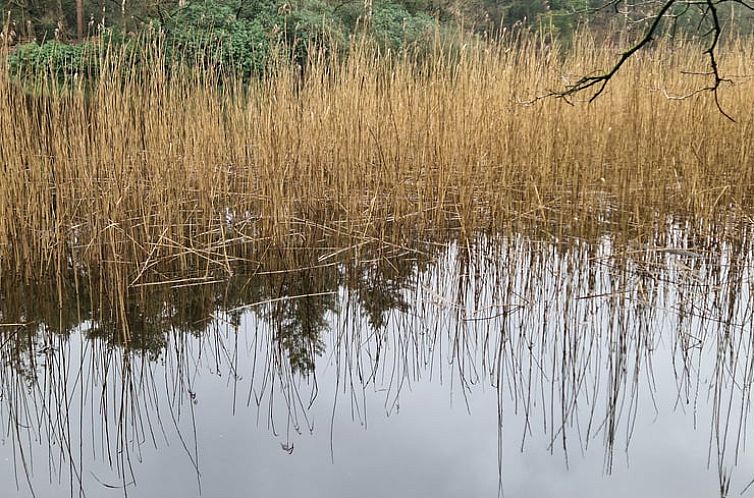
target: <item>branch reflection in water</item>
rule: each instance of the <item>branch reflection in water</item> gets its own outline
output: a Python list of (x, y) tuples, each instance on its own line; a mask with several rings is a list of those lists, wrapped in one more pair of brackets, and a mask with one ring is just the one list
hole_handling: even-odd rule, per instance
[[(104, 281), (72, 275), (57, 281), (20, 283), (4, 276), (0, 303), (2, 456), (10, 462), (2, 494), (59, 495), (64, 487), (74, 496), (99, 495), (103, 488), (132, 497), (155, 492), (143, 484), (160, 451), (175, 450), (192, 477), (187, 493), (234, 496), (222, 487), (234, 480), (254, 489), (244, 476), (224, 475), (224, 482), (207, 481), (224, 464), (204, 454), (266, 454), (261, 449), (238, 447), (245, 436), (219, 429), (225, 442), (203, 437), (208, 427), (241, 420), (246, 431), (271, 435), (288, 458), (327, 460), (337, 470), (342, 423), (377, 430), (368, 423), (396, 415), (428, 385), (441, 386), (448, 410), (461, 410), (469, 427), (490, 416), (498, 422), (482, 428), (494, 451), (483, 456), (497, 462), (482, 484), (493, 497), (501, 489), (515, 496), (517, 487), (505, 483), (525, 478), (507, 470), (520, 455), (543, 450), (556, 455), (550, 465), (576, 467), (600, 457), (591, 479), (623, 471), (636, 444), (672, 461), (686, 455), (663, 454), (665, 446), (651, 435), (654, 420), (668, 419), (692, 445), (702, 436), (707, 454), (692, 454), (712, 471), (687, 477), (692, 489), (718, 490), (721, 496), (746, 491), (754, 470), (744, 462), (751, 387), (754, 370), (751, 294), (751, 233), (747, 227), (703, 227), (670, 219), (647, 231), (565, 238), (522, 232), (465, 239), (451, 231), (423, 244), (360, 243), (342, 251), (327, 247), (285, 252), (230, 280), (191, 280), (163, 285), (138, 284), (113, 298)], [(327, 454), (298, 451), (313, 439), (327, 439)], [(380, 460), (383, 468), (412, 464), (394, 455)], [(636, 493), (653, 491), (631, 474)], [(225, 389), (209, 388), (207, 379), (222, 379)], [(424, 413), (428, 421), (443, 414)], [(478, 406), (497, 411), (479, 414)]]

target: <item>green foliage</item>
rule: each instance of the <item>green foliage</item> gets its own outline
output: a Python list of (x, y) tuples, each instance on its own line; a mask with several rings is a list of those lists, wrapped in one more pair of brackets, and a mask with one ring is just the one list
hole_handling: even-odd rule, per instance
[(272, 0), (257, 2), (252, 5), (238, 5), (222, 0), (196, 0), (183, 7), (177, 7), (168, 13), (163, 24), (171, 56), (201, 64), (212, 63), (233, 69), (246, 77), (263, 72), (269, 53), (276, 47), (287, 50), (291, 59), (301, 65), (305, 64), (310, 49), (314, 47), (327, 53), (346, 46), (350, 35), (363, 27), (382, 46), (396, 51), (428, 40), (436, 22), (431, 16), (419, 10), (420, 2), (413, 2), (413, 10), (397, 1), (375, 1), (372, 19), (366, 24), (362, 2), (337, 4), (323, 0), (304, 0), (290, 3)]
[(166, 22), (162, 27), (165, 31), (168, 51), (168, 56), (202, 64), (217, 64), (226, 69), (233, 69), (246, 76), (261, 71), (270, 46), (269, 28), (263, 16), (238, 18), (239, 11), (233, 9), (229, 3), (208, 0), (192, 2), (173, 11)]
[(302, 64), (306, 61), (308, 50), (312, 47), (317, 47), (329, 52), (345, 46), (347, 39), (347, 33), (343, 24), (339, 19), (336, 11), (329, 3), (319, 0), (310, 0), (288, 9), (282, 6), (281, 11), (285, 14), (282, 20), (282, 33), (293, 58), (297, 63)]
[(377, 3), (374, 7), (371, 23), (371, 32), (378, 42), (386, 47), (397, 51), (426, 41), (432, 32), (435, 25), (435, 19), (424, 13), (413, 14), (404, 6), (399, 3), (390, 1)]
[[(451, 41), (459, 29), (492, 36), (502, 28), (510, 29), (541, 30), (567, 43), (578, 27), (584, 25), (603, 34), (620, 33), (630, 37), (640, 35), (657, 9), (659, 0), (620, 5), (621, 13), (608, 9), (596, 10), (605, 0), (373, 0), (371, 11), (359, 0), (132, 0), (126, 3), (106, 4), (93, 0), (82, 0), (88, 33), (124, 47), (136, 56), (140, 35), (156, 26), (164, 33), (168, 57), (195, 64), (219, 66), (248, 78), (263, 73), (271, 52), (287, 54), (291, 60), (303, 66), (312, 47), (329, 52), (345, 49), (356, 34), (369, 36), (382, 48), (398, 53), (409, 48), (416, 53), (431, 53), (430, 41), (437, 35)], [(22, 3), (0, 0), (11, 42), (17, 45), (11, 53), (11, 67), (17, 72), (44, 68), (58, 75), (76, 74), (85, 69), (92, 75), (92, 62), (85, 56), (96, 43), (65, 44), (75, 37), (76, 4), (74, 0), (28, 0)], [(677, 19), (663, 23), (662, 32), (668, 34), (701, 35), (709, 29), (709, 20), (702, 18), (698, 8), (671, 12)], [(719, 5), (718, 12), (727, 32), (751, 34), (754, 14), (727, 0)]]
[(91, 74), (97, 70), (99, 47), (93, 43), (87, 43), (76, 45), (67, 44), (56, 41), (49, 41), (42, 44), (32, 42), (20, 46), (9, 55), (9, 65), (12, 72), (17, 75), (33, 73), (37, 74), (46, 72), (53, 76), (60, 78), (67, 76)]

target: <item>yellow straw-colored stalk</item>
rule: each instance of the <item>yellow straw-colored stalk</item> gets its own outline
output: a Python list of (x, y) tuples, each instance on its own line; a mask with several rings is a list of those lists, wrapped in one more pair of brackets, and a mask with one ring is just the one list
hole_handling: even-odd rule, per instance
[[(599, 45), (583, 34), (568, 51), (530, 39), (461, 43), (451, 49), (438, 43), (431, 55), (383, 54), (367, 43), (354, 45), (347, 57), (314, 53), (304, 69), (273, 60), (266, 76), (245, 83), (215, 68), (187, 69), (177, 64), (136, 63), (124, 53), (105, 51), (95, 83), (77, 76), (61, 82), (44, 76), (19, 78), (0, 66), (0, 267), (32, 278), (72, 268), (107, 268), (118, 282), (134, 283), (154, 269), (204, 266), (206, 271), (232, 273), (234, 262), (250, 257), (249, 247), (306, 244), (310, 227), (353, 244), (354, 239), (387, 238), (398, 232), (420, 238), (422, 231), (452, 226), (470, 234), (534, 222), (563, 233), (572, 227), (605, 224), (629, 227), (672, 214), (706, 219), (721, 215), (743, 216), (753, 205), (752, 127), (754, 114), (754, 46), (751, 40), (732, 42), (720, 56), (720, 71), (736, 82), (720, 89), (721, 106), (738, 121), (730, 122), (717, 109), (710, 92), (680, 98), (709, 83), (703, 47), (691, 42), (661, 42), (629, 62), (593, 104), (555, 99), (531, 100), (614, 62), (619, 47)], [(140, 56), (160, 62), (164, 50), (157, 40)]]

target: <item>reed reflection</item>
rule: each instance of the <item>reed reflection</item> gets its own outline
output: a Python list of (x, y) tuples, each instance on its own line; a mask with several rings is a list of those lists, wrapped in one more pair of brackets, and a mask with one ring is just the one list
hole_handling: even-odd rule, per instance
[[(314, 425), (307, 416), (317, 403), (329, 403), (365, 424), (369, 397), (379, 397), (391, 416), (418, 382), (441, 382), (462, 399), (487, 384), (497, 397), (499, 457), (546, 442), (548, 449), (568, 461), (576, 454), (600, 452), (605, 472), (614, 469), (616, 455), (642, 440), (637, 417), (667, 409), (668, 391), (657, 387), (672, 382), (672, 411), (710, 432), (709, 450), (721, 497), (744, 490), (752, 476), (734, 474), (745, 454), (751, 383), (754, 377), (750, 229), (725, 223), (702, 225), (667, 217), (652, 229), (583, 232), (577, 237), (540, 229), (462, 238), (461, 232), (448, 232), (422, 245), (365, 243), (268, 253), (260, 265), (237, 269), (230, 280), (131, 286), (125, 300), (94, 277), (22, 284), (2, 278), (2, 360), (2, 424), (9, 434), (22, 489), (47, 478), (37, 461), (51, 461), (49, 472), (69, 482), (72, 495), (102, 485), (86, 469), (113, 470), (124, 490), (132, 488), (145, 448), (177, 440), (194, 470), (197, 488), (202, 489), (202, 461), (196, 434), (203, 422), (197, 413), (206, 394), (196, 389), (200, 376), (222, 375), (229, 380), (228, 408), (239, 417), (250, 417), (245, 401), (281, 440), (281, 447), (292, 454), (300, 434), (316, 431), (329, 438), (328, 428)], [(320, 398), (321, 383), (335, 383), (346, 401)], [(520, 447), (505, 446), (503, 434), (520, 433)], [(95, 449), (93, 456), (81, 450), (82, 440)]]

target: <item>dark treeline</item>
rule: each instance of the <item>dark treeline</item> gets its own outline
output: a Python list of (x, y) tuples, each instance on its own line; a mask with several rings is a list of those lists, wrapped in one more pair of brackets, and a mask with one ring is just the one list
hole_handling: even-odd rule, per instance
[[(538, 31), (567, 43), (580, 27), (602, 35), (640, 33), (664, 1), (620, 2), (606, 8), (604, 0), (262, 0), (252, 2), (241, 0), (28, 0), (2, 0), (0, 4), (4, 16), (2, 37), (12, 47), (11, 66), (17, 68), (48, 66), (80, 68), (97, 40), (107, 39), (109, 43), (127, 43), (143, 32), (156, 30), (164, 34), (169, 48), (192, 60), (204, 57), (209, 46), (222, 64), (246, 75), (259, 74), (273, 48), (285, 46), (295, 60), (304, 60), (309, 46), (344, 47), (356, 35), (368, 35), (384, 49), (396, 52), (429, 45), (440, 36), (450, 39), (462, 32), (481, 37), (495, 36), (504, 31), (522, 29)], [(679, 1), (662, 26), (666, 33), (698, 33), (699, 26), (704, 24), (704, 10)], [(741, 33), (752, 29), (752, 13), (731, 2), (722, 2), (717, 12), (729, 32)]]

